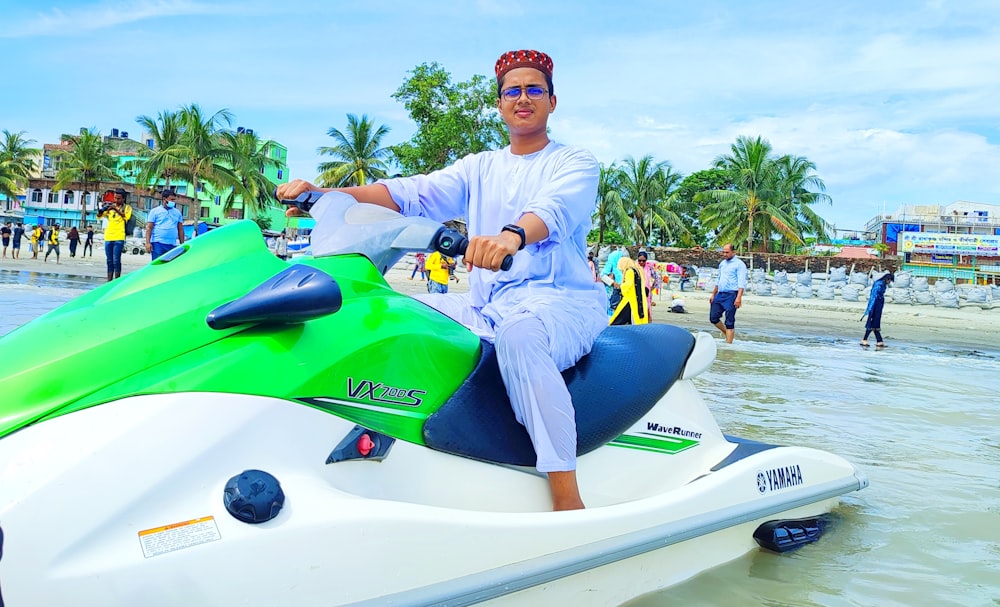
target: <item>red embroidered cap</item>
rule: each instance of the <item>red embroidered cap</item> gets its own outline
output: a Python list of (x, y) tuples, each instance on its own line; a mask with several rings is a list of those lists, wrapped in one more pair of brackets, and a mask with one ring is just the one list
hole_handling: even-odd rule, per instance
[(504, 53), (497, 61), (495, 67), (496, 75), (498, 82), (502, 79), (505, 74), (513, 69), (521, 67), (528, 67), (536, 69), (544, 73), (551, 79), (553, 70), (553, 62), (550, 56), (543, 52), (532, 50), (518, 50)]

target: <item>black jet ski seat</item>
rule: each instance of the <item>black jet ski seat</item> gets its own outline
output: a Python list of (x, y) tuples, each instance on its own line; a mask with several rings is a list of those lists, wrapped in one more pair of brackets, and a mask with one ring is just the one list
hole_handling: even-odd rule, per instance
[[(672, 325), (649, 324), (608, 327), (597, 337), (591, 352), (562, 374), (571, 395), (576, 414), (578, 455), (583, 455), (609, 442), (630, 427), (655, 405), (681, 375), (695, 344), (694, 336), (688, 331)], [(499, 370), (493, 345), (483, 340), (481, 357), (475, 369), (458, 389), (424, 424), (423, 437), (428, 446), (439, 451), (497, 463), (533, 467), (537, 458), (526, 429), (516, 421)]]

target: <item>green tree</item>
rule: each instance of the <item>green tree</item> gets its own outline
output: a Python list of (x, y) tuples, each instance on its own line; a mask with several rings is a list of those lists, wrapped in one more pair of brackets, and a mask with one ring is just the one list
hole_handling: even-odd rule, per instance
[(195, 200), (203, 183), (208, 183), (217, 188), (222, 188), (224, 179), (219, 173), (219, 167), (224, 165), (228, 152), (222, 148), (220, 137), (221, 131), (232, 124), (232, 115), (226, 108), (209, 116), (205, 115), (196, 103), (181, 107), (179, 113), (182, 132), (178, 153), (180, 160), (175, 167), (175, 176), (191, 183), (193, 188), (192, 196)]
[(253, 218), (253, 220), (263, 232), (271, 229), (272, 221), (270, 217), (262, 215), (258, 215)]
[(4, 128), (0, 142), (0, 193), (12, 200), (27, 186), (27, 182), (36, 167), (35, 158), (41, 154), (41, 150), (30, 146), (36, 141), (24, 138), (24, 131), (12, 133)]
[(801, 242), (794, 219), (788, 216), (782, 208), (779, 187), (780, 174), (777, 162), (772, 158), (772, 148), (769, 142), (758, 136), (755, 140), (741, 135), (731, 147), (731, 154), (717, 157), (712, 166), (727, 171), (734, 185), (733, 189), (711, 190), (702, 194), (703, 198), (710, 201), (703, 209), (700, 217), (703, 224), (710, 229), (716, 229), (716, 243), (746, 242), (748, 252), (753, 250), (755, 232), (763, 228), (768, 234), (772, 229), (797, 242)]
[(137, 117), (136, 121), (153, 139), (153, 148), (141, 147), (139, 159), (128, 164), (125, 168), (138, 167), (139, 173), (135, 183), (152, 189), (162, 180), (168, 189), (174, 177), (183, 169), (184, 159), (188, 152), (183, 143), (184, 128), (181, 115), (177, 112), (163, 111), (155, 118), (144, 115)]
[[(53, 153), (59, 161), (54, 190), (63, 190), (71, 183), (82, 183), (84, 190), (84, 195), (80, 197), (81, 226), (86, 224), (86, 207), (87, 193), (100, 191), (100, 182), (118, 182), (119, 177), (115, 170), (117, 162), (112, 154), (113, 146), (94, 128), (83, 128), (78, 135), (63, 135), (62, 140), (68, 142), (68, 149)], [(89, 189), (90, 184), (94, 184), (94, 190)]]
[(673, 209), (678, 197), (673, 191), (681, 179), (680, 175), (674, 172), (667, 161), (656, 162), (650, 154), (636, 160), (631, 157), (626, 157), (617, 181), (618, 189), (630, 222), (621, 226), (626, 237), (631, 237), (636, 244), (648, 245), (653, 243), (654, 228), (660, 230), (665, 241), (673, 241), (687, 232), (680, 218)]
[(778, 174), (777, 191), (782, 211), (795, 222), (795, 229), (801, 242), (807, 234), (823, 239), (828, 239), (832, 226), (815, 212), (811, 205), (822, 202), (832, 204), (832, 200), (825, 192), (825, 184), (815, 173), (815, 164), (804, 157), (785, 155), (776, 160)]
[(266, 169), (277, 169), (281, 164), (270, 156), (270, 150), (277, 144), (271, 140), (262, 140), (254, 133), (246, 131), (234, 133), (230, 131), (222, 131), (219, 135), (221, 146), (218, 156), (221, 163), (214, 168), (221, 187), (228, 190), (224, 203), (224, 209), (227, 213), (233, 206), (238, 198), (242, 201), (246, 217), (263, 214), (268, 206), (277, 205), (277, 200), (272, 196), (277, 185), (266, 176)]
[(412, 74), (394, 94), (393, 98), (403, 103), (418, 128), (410, 141), (391, 147), (396, 162), (406, 175), (425, 173), (446, 167), (465, 155), (500, 148), (509, 143), (509, 136), (497, 109), (497, 93), (494, 79), (477, 75), (467, 82), (453, 84), (449, 73), (436, 63), (415, 66)]
[(701, 223), (700, 218), (701, 207), (704, 201), (702, 194), (712, 190), (730, 190), (735, 188), (726, 170), (712, 168), (690, 174), (683, 179), (675, 191), (677, 198), (676, 211), (688, 230), (689, 238), (685, 244), (703, 246), (707, 246), (709, 242), (706, 227)]
[[(607, 166), (601, 164), (600, 169), (598, 189), (595, 211), (592, 216), (592, 221), (597, 224), (596, 233), (596, 239), (599, 246), (608, 241), (609, 231), (622, 225), (628, 225), (630, 220), (619, 191), (618, 184), (621, 178), (621, 170), (613, 163)], [(621, 236), (615, 231), (616, 235)]]
[(340, 187), (365, 185), (371, 181), (387, 177), (388, 163), (391, 153), (389, 149), (381, 147), (381, 141), (390, 131), (389, 127), (381, 125), (376, 128), (365, 114), (359, 120), (354, 114), (348, 114), (346, 134), (332, 126), (328, 131), (328, 135), (334, 138), (336, 145), (319, 147), (316, 151), (321, 155), (335, 157), (333, 161), (321, 163), (318, 167), (320, 174), (318, 178), (320, 187)]

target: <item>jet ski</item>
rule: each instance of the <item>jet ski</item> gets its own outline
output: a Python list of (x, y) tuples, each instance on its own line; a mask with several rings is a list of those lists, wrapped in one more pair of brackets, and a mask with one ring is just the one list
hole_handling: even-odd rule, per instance
[(0, 607), (71, 604), (112, 606), (269, 605), (614, 605), (672, 585), (755, 549), (788, 550), (817, 540), (840, 496), (868, 486), (864, 474), (843, 458), (814, 448), (749, 442), (723, 433), (692, 381), (716, 358), (715, 340), (665, 324), (607, 328), (588, 355), (563, 374), (575, 405), (578, 429), (578, 479), (587, 510), (551, 512), (548, 480), (533, 469), (535, 457), (527, 432), (514, 419), (491, 344), (415, 299), (392, 290), (383, 276), (406, 252), (435, 250), (456, 257), (466, 242), (462, 235), (423, 217), (406, 217), (336, 192), (298, 200), (317, 220), (311, 255), (284, 261), (271, 254), (253, 221), (235, 223), (186, 242), (139, 270), (91, 291), (0, 338)]

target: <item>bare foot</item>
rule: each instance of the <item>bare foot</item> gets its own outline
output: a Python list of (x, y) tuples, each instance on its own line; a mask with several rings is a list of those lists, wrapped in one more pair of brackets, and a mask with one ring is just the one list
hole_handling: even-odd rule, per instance
[(579, 493), (575, 471), (563, 471), (561, 472), (549, 472), (548, 475), (552, 494), (553, 510), (558, 511), (580, 509), (584, 509), (585, 506)]

